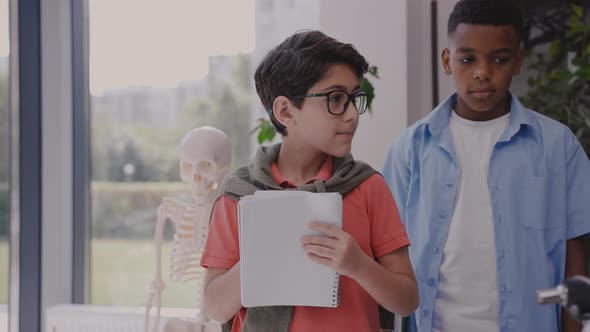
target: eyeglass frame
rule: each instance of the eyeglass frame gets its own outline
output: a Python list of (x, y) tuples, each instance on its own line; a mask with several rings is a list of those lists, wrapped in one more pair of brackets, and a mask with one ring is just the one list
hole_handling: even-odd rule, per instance
[[(352, 101), (356, 108), (359, 115), (364, 114), (368, 108), (368, 93), (361, 90), (351, 94), (343, 90), (334, 90), (329, 92), (323, 93), (314, 93), (302, 95), (291, 97), (291, 99), (303, 99), (309, 97), (326, 97), (326, 104), (328, 113), (335, 115), (340, 115), (344, 114), (347, 110), (351, 101)], [(330, 100), (329, 96), (333, 93), (337, 92), (346, 94), (348, 97), (346, 102), (341, 113), (335, 113), (331, 111), (329, 104), (330, 104)], [(353, 100), (359, 95), (364, 95), (367, 99), (367, 101), (364, 109), (361, 113), (361, 111)]]

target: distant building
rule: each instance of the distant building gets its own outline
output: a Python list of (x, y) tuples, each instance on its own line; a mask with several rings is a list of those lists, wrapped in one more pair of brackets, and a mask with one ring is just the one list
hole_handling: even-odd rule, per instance
[(178, 117), (183, 108), (196, 98), (200, 97), (207, 98), (211, 84), (218, 80), (226, 80), (231, 77), (231, 73), (237, 62), (239, 56), (211, 56), (209, 60), (209, 68), (208, 75), (201, 80), (180, 82), (175, 88), (153, 88), (145, 86), (135, 86), (124, 89), (106, 90), (102, 96), (92, 96), (92, 103), (91, 108), (94, 115), (98, 118), (108, 116), (110, 120), (123, 124), (140, 124), (155, 127), (173, 127), (177, 125)]
[(104, 95), (92, 98), (92, 111), (96, 116), (108, 115), (112, 121), (123, 124), (142, 124), (158, 126), (169, 126), (174, 125), (174, 116), (178, 107), (174, 95), (174, 89), (154, 89), (147, 87), (131, 87), (126, 89), (105, 91)]

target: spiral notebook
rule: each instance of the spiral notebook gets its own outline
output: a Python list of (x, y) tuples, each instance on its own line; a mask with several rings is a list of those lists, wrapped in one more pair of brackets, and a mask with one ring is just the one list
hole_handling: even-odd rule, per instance
[(284, 305), (335, 307), (339, 306), (339, 274), (326, 266), (314, 262), (308, 258), (300, 242), (300, 238), (305, 235), (320, 234), (308, 228), (309, 222), (316, 220), (342, 227), (342, 199), (339, 193), (313, 193), (301, 191), (258, 191), (254, 195), (242, 197), (238, 205), (239, 228), (241, 303), (245, 307)]

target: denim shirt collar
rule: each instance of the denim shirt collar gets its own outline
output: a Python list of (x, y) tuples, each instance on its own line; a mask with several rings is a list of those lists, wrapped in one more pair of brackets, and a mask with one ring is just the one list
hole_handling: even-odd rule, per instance
[[(529, 128), (537, 138), (541, 137), (541, 132), (540, 127), (530, 110), (524, 107), (518, 99), (510, 94), (511, 104), (508, 127), (498, 140), (501, 142), (506, 142), (510, 140), (524, 128)], [(456, 102), (457, 94), (454, 93), (435, 108), (425, 120), (425, 124), (427, 129), (432, 136), (447, 136), (449, 121), (453, 106)]]

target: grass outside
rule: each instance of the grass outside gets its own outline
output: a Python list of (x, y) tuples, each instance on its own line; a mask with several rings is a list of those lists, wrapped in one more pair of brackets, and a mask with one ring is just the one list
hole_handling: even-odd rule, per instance
[[(130, 306), (143, 306), (147, 303), (149, 288), (154, 274), (155, 256), (154, 242), (150, 240), (127, 240), (93, 239), (91, 247), (91, 304)], [(170, 249), (170, 243), (165, 243), (162, 250), (163, 256), (162, 272), (166, 287), (162, 293), (162, 307), (175, 307), (198, 308), (200, 298), (200, 279), (187, 283), (171, 281), (168, 277)], [(0, 241), (0, 304), (6, 304), (8, 300), (8, 245), (6, 241)]]
[[(146, 303), (151, 282), (154, 274), (155, 260), (155, 251), (154, 240), (121, 240), (93, 239), (91, 250), (91, 304), (134, 306), (142, 306)], [(188, 283), (180, 282), (172, 282), (169, 278), (169, 261), (171, 246), (168, 241), (162, 247), (162, 269), (163, 279), (167, 286), (162, 293), (162, 306), (169, 307), (180, 307), (195, 308), (199, 306), (201, 278)], [(205, 269), (199, 268), (203, 273)]]

